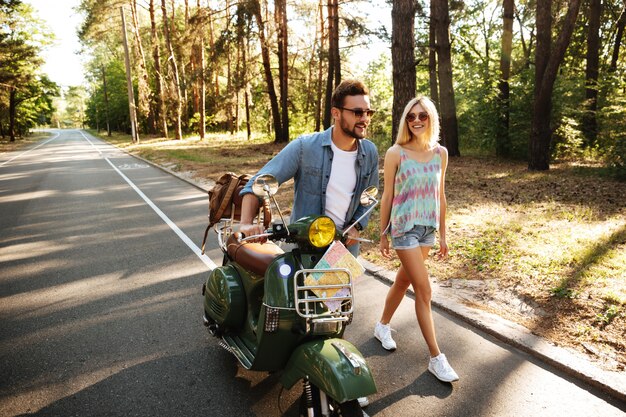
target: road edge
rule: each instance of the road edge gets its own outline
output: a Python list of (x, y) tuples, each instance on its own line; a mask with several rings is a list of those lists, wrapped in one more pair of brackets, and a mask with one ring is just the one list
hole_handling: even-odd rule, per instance
[[(626, 402), (626, 374), (622, 372), (615, 372), (602, 370), (584, 358), (570, 351), (552, 344), (545, 339), (535, 335), (525, 327), (488, 312), (466, 306), (442, 296), (435, 285), (433, 289), (432, 305), (437, 308), (461, 320), (509, 345), (535, 357), (559, 370), (592, 386), (599, 389), (618, 401)], [(174, 171), (113, 145), (119, 150), (160, 170), (176, 177), (202, 191), (208, 192), (208, 188)], [(358, 258), (368, 273), (389, 285), (393, 284), (395, 274), (360, 257)]]

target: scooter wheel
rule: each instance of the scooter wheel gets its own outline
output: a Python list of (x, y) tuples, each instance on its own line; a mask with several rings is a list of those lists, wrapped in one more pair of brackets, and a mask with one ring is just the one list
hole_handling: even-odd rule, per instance
[[(357, 400), (352, 400), (341, 403), (337, 403), (329, 397), (327, 397), (329, 402), (330, 416), (335, 417), (363, 417), (364, 415), (362, 409)], [(315, 417), (322, 417), (321, 408), (321, 404), (319, 388), (311, 384), (312, 403)], [(301, 395), (299, 411), (300, 415), (304, 417), (308, 416), (307, 407), (307, 403), (306, 392)]]
[(221, 329), (215, 320), (214, 320), (208, 315), (206, 311), (204, 311), (203, 318), (203, 323), (208, 330), (211, 335), (217, 337), (221, 337), (222, 333)]
[(344, 417), (350, 416), (361, 417), (365, 416), (362, 409), (357, 400), (353, 400), (342, 403), (339, 406), (340, 415)]

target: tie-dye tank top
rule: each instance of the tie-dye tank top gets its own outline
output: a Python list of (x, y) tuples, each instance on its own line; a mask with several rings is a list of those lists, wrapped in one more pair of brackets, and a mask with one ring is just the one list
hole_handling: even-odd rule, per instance
[(436, 147), (433, 156), (428, 162), (420, 162), (413, 159), (401, 148), (400, 153), (400, 162), (396, 173), (394, 187), (394, 195), (391, 213), (391, 235), (397, 238), (417, 225), (439, 227), (440, 201), (441, 162), (440, 147)]

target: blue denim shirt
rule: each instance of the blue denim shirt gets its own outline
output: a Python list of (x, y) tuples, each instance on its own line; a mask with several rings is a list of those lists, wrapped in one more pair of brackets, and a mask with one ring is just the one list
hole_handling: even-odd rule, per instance
[[(273, 174), (281, 184), (294, 177), (294, 199), (290, 223), (307, 215), (319, 215), (325, 213), (326, 191), (331, 172), (333, 153), (331, 146), (332, 125), (327, 131), (303, 135), (292, 141), (261, 169), (247, 184), (241, 192), (241, 196), (252, 192), (253, 179), (262, 174)], [(358, 142), (358, 152), (355, 167), (357, 177), (355, 190), (346, 215), (345, 226), (349, 225), (368, 209), (360, 205), (359, 198), (364, 189), (372, 185), (379, 186), (378, 163), (378, 155), (376, 147), (371, 141), (361, 138)], [(368, 224), (369, 215), (359, 222), (363, 228)]]

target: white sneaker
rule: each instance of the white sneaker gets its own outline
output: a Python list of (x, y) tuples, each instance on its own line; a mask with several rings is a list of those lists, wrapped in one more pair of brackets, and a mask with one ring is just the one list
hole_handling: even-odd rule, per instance
[(369, 402), (368, 397), (360, 397), (357, 399), (360, 407), (363, 408), (367, 407), (369, 404)]
[(389, 324), (384, 325), (379, 322), (376, 323), (374, 334), (375, 338), (379, 340), (382, 344), (383, 348), (389, 351), (393, 351), (396, 350), (397, 346), (391, 335), (391, 328)]
[(436, 357), (429, 360), (428, 370), (440, 380), (444, 382), (451, 382), (459, 380), (459, 376), (457, 374), (449, 364), (446, 357), (442, 352)]

